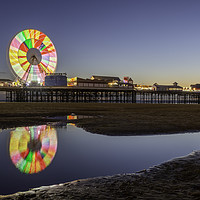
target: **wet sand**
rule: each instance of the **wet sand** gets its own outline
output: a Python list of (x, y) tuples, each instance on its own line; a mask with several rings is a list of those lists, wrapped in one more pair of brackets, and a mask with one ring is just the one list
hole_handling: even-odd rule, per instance
[(81, 119), (76, 122), (78, 126), (83, 128), (90, 132), (94, 133), (110, 135), (140, 135), (170, 133), (194, 132), (200, 130), (200, 105), (185, 105), (163, 104), (119, 104), (109, 103), (105, 104), (91, 103), (0, 103), (0, 128), (8, 127), (11, 128), (17, 126), (23, 126), (37, 124), (43, 124), (49, 121), (57, 121), (59, 120), (47, 118), (50, 116), (60, 116), (69, 115), (72, 113), (79, 115), (95, 116), (94, 118), (86, 119)]
[(140, 172), (131, 174), (124, 174), (112, 176), (94, 178), (90, 179), (78, 180), (71, 182), (50, 186), (45, 186), (29, 190), (29, 191), (6, 196), (1, 196), (0, 198), (5, 200), (10, 199), (14, 200), (25, 199), (50, 199), (54, 200), (65, 199), (83, 199), (87, 200), (94, 199), (127, 199), (164, 200), (183, 200), (200, 199), (200, 152), (194, 152), (187, 156), (175, 159), (162, 164)]

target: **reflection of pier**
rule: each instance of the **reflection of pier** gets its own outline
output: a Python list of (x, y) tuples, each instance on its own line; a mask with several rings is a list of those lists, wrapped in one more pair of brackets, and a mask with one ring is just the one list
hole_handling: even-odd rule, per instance
[(111, 102), (120, 103), (160, 103), (183, 104), (200, 104), (200, 93), (196, 92), (176, 91), (151, 91), (153, 90), (145, 91), (137, 91), (132, 89), (124, 88), (96, 88), (64, 87), (30, 87), (24, 88), (12, 87), (6, 88), (0, 88), (0, 90), (6, 92), (6, 101), (9, 102), (88, 102), (107, 103)]

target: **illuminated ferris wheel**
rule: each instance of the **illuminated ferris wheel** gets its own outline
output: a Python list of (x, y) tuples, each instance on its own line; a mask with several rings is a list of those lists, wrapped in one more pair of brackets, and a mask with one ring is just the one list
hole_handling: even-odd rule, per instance
[(14, 74), (17, 79), (21, 82), (26, 83), (36, 82), (43, 85), (46, 74), (50, 74), (55, 72), (57, 65), (57, 55), (55, 47), (49, 37), (42, 32), (34, 29), (26, 29), (16, 34), (12, 39), (9, 45), (8, 55), (8, 59), (11, 70)]

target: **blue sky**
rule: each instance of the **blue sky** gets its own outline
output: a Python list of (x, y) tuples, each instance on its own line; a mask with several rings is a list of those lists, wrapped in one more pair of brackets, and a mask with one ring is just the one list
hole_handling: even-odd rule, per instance
[(35, 28), (47, 34), (54, 44), (57, 50), (58, 58), (58, 63), (57, 72), (66, 72), (69, 77), (78, 76), (85, 78), (94, 75), (101, 75), (118, 76), (121, 78), (128, 76), (132, 77), (135, 83), (142, 84), (152, 84), (156, 82), (160, 84), (168, 84), (177, 81), (180, 85), (185, 86), (200, 82), (200, 0), (56, 0), (14, 1), (8, 0), (1, 2), (0, 10), (0, 25), (1, 29), (0, 34), (0, 72), (6, 72), (6, 75), (0, 73), (0, 77), (11, 76), (6, 60), (6, 52), (10, 39), (18, 32), (24, 29), (31, 28)]

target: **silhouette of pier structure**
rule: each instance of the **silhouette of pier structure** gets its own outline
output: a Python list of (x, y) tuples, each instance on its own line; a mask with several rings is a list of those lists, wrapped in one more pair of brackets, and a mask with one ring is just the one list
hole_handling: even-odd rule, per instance
[(91, 88), (69, 87), (27, 87), (23, 88), (17, 87), (2, 87), (0, 90), (6, 92), (6, 101), (9, 102), (83, 102), (88, 103), (86, 102), (107, 103), (142, 103), (161, 104), (159, 103), (168, 104), (166, 103), (173, 104), (200, 104), (200, 93), (196, 92), (184, 91), (151, 91), (153, 90), (145, 91), (138, 91), (133, 89), (125, 88)]
[(124, 103), (134, 103), (135, 101), (135, 91), (131, 89), (108, 88), (92, 88), (58, 87), (27, 87), (25, 88), (9, 88), (5, 89), (6, 93), (6, 101), (9, 102), (83, 102), (87, 103), (88, 102), (107, 103), (111, 102)]

